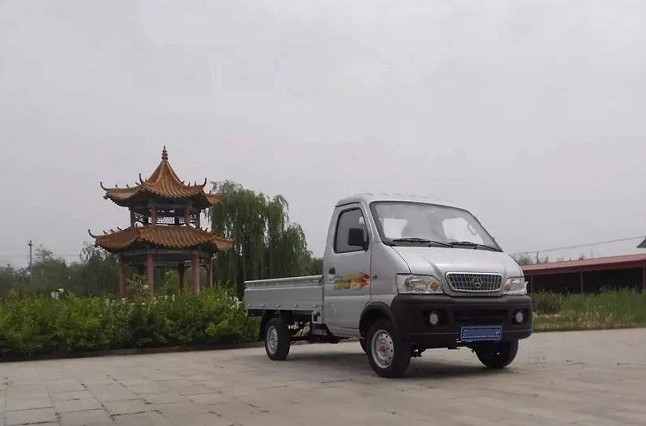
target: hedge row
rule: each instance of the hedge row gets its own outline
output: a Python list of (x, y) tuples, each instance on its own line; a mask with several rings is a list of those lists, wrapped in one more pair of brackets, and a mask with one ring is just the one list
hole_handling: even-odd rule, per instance
[(97, 298), (81, 298), (71, 295), (63, 296), (57, 300), (50, 297), (19, 297), (15, 293), (0, 302), (0, 357), (39, 354), (61, 354), (93, 350), (124, 349), (171, 346), (232, 344), (257, 340), (258, 323), (255, 318), (247, 318), (241, 303), (222, 289), (206, 289), (197, 295), (191, 293), (161, 298), (154, 301), (131, 301)]
[[(153, 347), (232, 344), (257, 341), (259, 323), (257, 318), (247, 318), (241, 302), (224, 290), (206, 288), (198, 295), (190, 293), (160, 298), (155, 301), (128, 301), (98, 298), (81, 298), (65, 294), (57, 300), (50, 297), (20, 297), (14, 293), (0, 303), (0, 357), (39, 354), (62, 354), (92, 350), (131, 349)], [(646, 294), (624, 290), (591, 295), (563, 295), (543, 293), (532, 294), (535, 315), (535, 331), (646, 326)]]

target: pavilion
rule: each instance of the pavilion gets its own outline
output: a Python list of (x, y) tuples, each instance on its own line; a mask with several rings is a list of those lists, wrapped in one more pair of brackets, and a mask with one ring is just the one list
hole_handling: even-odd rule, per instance
[(124, 229), (118, 228), (97, 236), (88, 231), (95, 240), (95, 245), (117, 255), (119, 267), (119, 277), (118, 298), (126, 297), (126, 265), (133, 266), (141, 270), (145, 269), (150, 295), (154, 294), (154, 276), (155, 268), (178, 268), (180, 292), (185, 292), (185, 282), (184, 278), (186, 266), (190, 265), (192, 272), (192, 286), (195, 293), (200, 292), (200, 267), (207, 267), (207, 286), (213, 286), (213, 259), (216, 254), (232, 247), (232, 242), (200, 227), (200, 215), (202, 210), (218, 204), (222, 199), (220, 195), (205, 192), (206, 178), (202, 184), (188, 184), (181, 180), (170, 165), (166, 148), (164, 146), (161, 157), (161, 161), (150, 176), (144, 181), (139, 173), (139, 181), (133, 186), (107, 188), (100, 183), (105, 192), (104, 199), (108, 199), (121, 207), (127, 207), (130, 213), (130, 226)]

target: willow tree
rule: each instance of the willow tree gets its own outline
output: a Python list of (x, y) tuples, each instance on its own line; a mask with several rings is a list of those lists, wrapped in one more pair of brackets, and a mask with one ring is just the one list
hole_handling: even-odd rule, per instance
[(215, 281), (236, 288), (238, 297), (242, 298), (244, 280), (284, 277), (307, 274), (311, 270), (312, 255), (308, 249), (304, 233), (299, 224), (290, 222), (288, 214), (289, 205), (283, 196), (277, 195), (272, 198), (244, 187), (237, 183), (229, 181), (213, 182), (212, 192), (223, 195), (222, 201), (209, 209), (209, 219), (213, 231), (222, 236), (235, 241), (232, 248), (218, 255), (215, 262), (214, 275)]

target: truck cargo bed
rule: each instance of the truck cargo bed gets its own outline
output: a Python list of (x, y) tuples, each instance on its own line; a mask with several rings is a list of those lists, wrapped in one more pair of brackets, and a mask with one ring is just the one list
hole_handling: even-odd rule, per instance
[(278, 310), (301, 311), (309, 312), (316, 310), (322, 305), (323, 299), (323, 276), (321, 275), (295, 277), (274, 279), (245, 281), (244, 301), (247, 311), (264, 310)]

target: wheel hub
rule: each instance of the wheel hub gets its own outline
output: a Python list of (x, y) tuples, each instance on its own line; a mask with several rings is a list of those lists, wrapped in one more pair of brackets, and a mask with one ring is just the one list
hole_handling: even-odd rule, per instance
[(267, 346), (269, 351), (273, 354), (276, 352), (278, 345), (278, 334), (276, 329), (274, 326), (270, 327), (267, 333)]
[(379, 330), (374, 336), (372, 340), (372, 349), (373, 347), (372, 355), (375, 362), (380, 368), (387, 368), (392, 363), (394, 356), (394, 343), (389, 333), (383, 330)]

